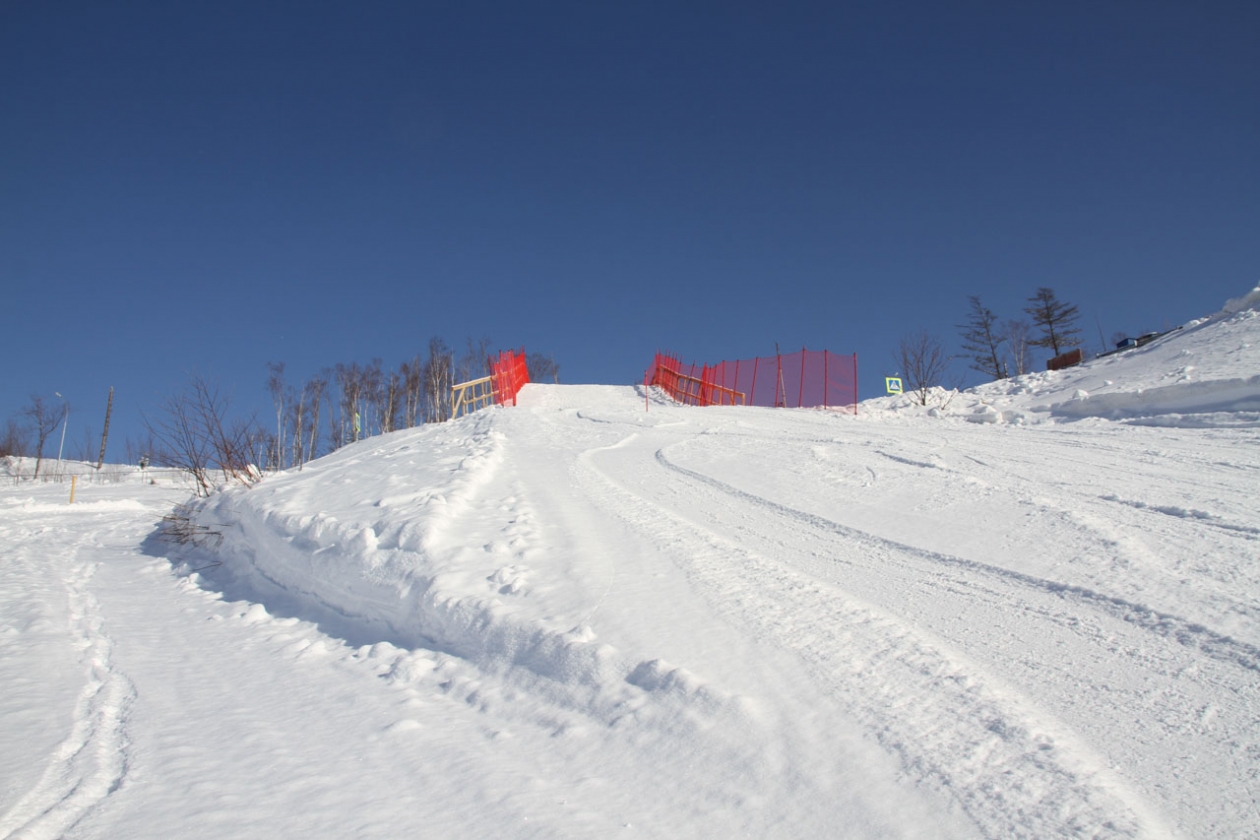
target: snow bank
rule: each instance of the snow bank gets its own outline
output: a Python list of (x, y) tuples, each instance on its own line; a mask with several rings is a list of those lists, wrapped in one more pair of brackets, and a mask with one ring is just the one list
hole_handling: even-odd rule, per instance
[[(349, 446), (298, 471), (273, 477), (257, 487), (228, 489), (204, 503), (198, 521), (225, 537), (212, 565), (201, 573), (233, 598), (264, 601), (270, 608), (319, 622), (327, 631), (356, 645), (388, 644), (400, 649), (439, 651), (472, 663), (484, 674), (510, 675), (544, 692), (552, 701), (610, 724), (631, 711), (642, 716), (643, 696), (674, 699), (666, 703), (708, 709), (710, 714), (744, 714), (730, 697), (660, 659), (638, 659), (596, 639), (595, 631), (579, 620), (561, 620), (531, 596), (538, 574), (542, 540), (531, 526), (532, 512), (506, 487), (496, 492), (492, 485), (503, 480), (507, 444), (503, 412), (486, 411), (439, 426), (393, 433)], [(468, 519), (491, 525), (489, 531), (466, 525)]]
[(1097, 418), (1139, 424), (1194, 428), (1260, 425), (1260, 317), (1260, 291), (1260, 287), (1229, 301), (1214, 315), (1191, 322), (1141, 347), (1097, 358), (1061, 371), (1040, 371), (989, 383), (959, 393), (932, 388), (926, 406), (920, 406), (908, 395), (863, 402), (862, 411), (876, 416), (919, 415), (959, 419), (982, 424), (1022, 424)]

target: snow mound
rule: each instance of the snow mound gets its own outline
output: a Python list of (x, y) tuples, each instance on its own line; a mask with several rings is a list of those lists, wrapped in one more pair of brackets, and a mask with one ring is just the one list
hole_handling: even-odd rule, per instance
[[(664, 722), (684, 707), (706, 718), (745, 714), (730, 695), (652, 655), (637, 655), (600, 642), (583, 615), (563, 611), (564, 595), (553, 591), (564, 572), (552, 568), (534, 513), (518, 495), (507, 466), (509, 442), (502, 427), (511, 420), (507, 412), (485, 411), (446, 424), (393, 433), (348, 446), (297, 471), (276, 476), (252, 489), (234, 488), (211, 497), (199, 512), (199, 522), (226, 537), (200, 575), (231, 598), (265, 603), (272, 612), (305, 618), (354, 645), (388, 645), (401, 651), (389, 679), (425, 679), (434, 669), (433, 652), (472, 664), (475, 673), (503, 678), (542, 693), (561, 708), (592, 715), (608, 726), (628, 714)], [(464, 688), (470, 696), (486, 699), (477, 677), (467, 677)], [(538, 578), (551, 582), (536, 592)]]
[(1188, 323), (1140, 347), (1103, 356), (1061, 371), (1040, 371), (982, 385), (959, 393), (932, 388), (925, 407), (907, 395), (867, 401), (861, 408), (878, 416), (915, 415), (960, 419), (981, 424), (1014, 424), (1101, 419), (1137, 424), (1194, 428), (1251, 426), (1260, 425), (1260, 311), (1259, 286), (1243, 296), (1229, 300), (1217, 314)]
[(1230, 379), (1202, 382), (1190, 382), (1137, 391), (1112, 393), (1093, 396), (1086, 394), (1080, 398), (1054, 405), (1051, 410), (1056, 415), (1066, 417), (1101, 417), (1109, 419), (1148, 419), (1158, 417), (1168, 418), (1164, 425), (1181, 425), (1172, 418), (1213, 417), (1221, 424), (1257, 424), (1260, 419), (1260, 374), (1246, 379)]
[(1217, 317), (1225, 317), (1249, 310), (1253, 311), (1260, 310), (1260, 286), (1258, 286), (1245, 295), (1229, 300), (1225, 305)]

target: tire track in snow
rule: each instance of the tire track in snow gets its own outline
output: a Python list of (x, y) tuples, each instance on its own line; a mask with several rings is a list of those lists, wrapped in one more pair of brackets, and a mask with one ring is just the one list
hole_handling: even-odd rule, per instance
[(783, 517), (858, 544), (873, 547), (893, 556), (909, 556), (934, 564), (953, 567), (1014, 583), (1103, 611), (1109, 615), (1201, 652), (1212, 658), (1256, 672), (1260, 672), (1260, 648), (1217, 632), (1198, 623), (1137, 603), (1072, 584), (1061, 583), (964, 558), (922, 549), (852, 528), (822, 517), (782, 505), (671, 462), (662, 450), (657, 450), (656, 460), (667, 469), (713, 488), (725, 494)]
[[(603, 470), (597, 457), (583, 460), (615, 497), (609, 505), (643, 533), (661, 533), (664, 522), (666, 548), (712, 595), (713, 609), (736, 625), (807, 662), (842, 714), (854, 718), (919, 781), (953, 797), (986, 837), (1090, 836), (1095, 837), (1161, 837), (1170, 835), (1139, 798), (1074, 736), (989, 678), (977, 666), (941, 647), (931, 638), (897, 618), (739, 543), (733, 537), (687, 518), (624, 481), (636, 469)], [(656, 463), (678, 477), (695, 479), (725, 494), (727, 486), (671, 464), (658, 449)], [(734, 498), (757, 505), (757, 498), (735, 491)], [(645, 485), (653, 482), (640, 465), (637, 472)]]
[(72, 728), (60, 745), (54, 750), (38, 783), (0, 818), (0, 838), (10, 840), (55, 840), (65, 833), (123, 784), (128, 768), (126, 713), (136, 694), (128, 677), (113, 668), (110, 661), (112, 642), (104, 630), (99, 603), (88, 587), (96, 567), (93, 562), (79, 561), (66, 577), (71, 635), (80, 650), (87, 677), (74, 709)]
[[(1015, 436), (997, 430), (958, 429), (951, 443), (936, 442), (931, 435), (898, 436), (894, 439), (920, 459), (935, 459), (940, 470), (925, 476), (929, 485), (960, 479), (1028, 507), (1043, 525), (1055, 517), (1079, 530), (1079, 539), (1043, 546), (1023, 538), (1021, 549), (1036, 552), (1043, 568), (1033, 575), (1056, 577), (1043, 561), (1052, 556), (1069, 565), (1077, 583), (1089, 590), (1179, 617), (1181, 627), (1192, 625), (1211, 627), (1222, 637), (1257, 646), (1260, 623), (1260, 604), (1255, 595), (1260, 576), (1252, 560), (1260, 530), (1244, 524), (1255, 516), (1246, 503), (1257, 466), (1254, 442), (1238, 435), (1216, 435), (1223, 450), (1237, 458), (1235, 464), (1204, 463), (1201, 435), (1189, 440), (1171, 434), (1075, 428), (1028, 429)], [(953, 469), (937, 453), (957, 456), (984, 466), (982, 471)], [(1195, 500), (1196, 508), (1186, 508), (1187, 500)], [(968, 550), (945, 552), (968, 556)], [(1085, 550), (1072, 552), (1073, 543)]]

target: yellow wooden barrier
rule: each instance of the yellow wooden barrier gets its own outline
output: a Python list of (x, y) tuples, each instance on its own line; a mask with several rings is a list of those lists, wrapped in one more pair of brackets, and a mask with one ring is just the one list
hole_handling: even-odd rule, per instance
[[(685, 404), (698, 405), (746, 405), (746, 393), (714, 384), (705, 384), (702, 379), (686, 375), (663, 367), (660, 372), (666, 375), (660, 378), (671, 378), (675, 381), (672, 388), (667, 387), (675, 396), (676, 400)], [(702, 399), (706, 389), (709, 393), (708, 403)]]
[(452, 387), (452, 418), (458, 418), (463, 412), (472, 412), (492, 403), (495, 398), (495, 390), (492, 376), (487, 376), (457, 384)]

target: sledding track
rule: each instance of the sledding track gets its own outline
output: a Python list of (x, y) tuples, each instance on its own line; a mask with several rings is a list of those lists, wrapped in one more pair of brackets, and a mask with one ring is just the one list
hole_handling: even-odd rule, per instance
[[(1206, 781), (1186, 797), (1187, 777), (1219, 775), (1222, 761), (1250, 780), (1259, 757), (1254, 743), (1260, 651), (1252, 641), (1213, 629), (1201, 620), (1143, 602), (1146, 594), (1163, 595), (1158, 584), (1139, 580), (1117, 592), (1105, 587), (1123, 577), (1112, 571), (1056, 578), (1020, 571), (1020, 558), (941, 551), (920, 531), (914, 546), (888, 537), (887, 519), (875, 531), (844, 524), (846, 505), (827, 503), (829, 483), (797, 487), (789, 503), (769, 498), (757, 472), (733, 465), (738, 487), (715, 470), (756, 435), (723, 435), (729, 417), (631, 432), (617, 445), (592, 450), (585, 458), (595, 499), (641, 534), (666, 534), (661, 550), (686, 568), (710, 607), (763, 641), (797, 655), (838, 715), (856, 720), (899, 758), (907, 773), (952, 794), (985, 836), (1172, 836), (1178, 833), (1151, 803), (1174, 803), (1174, 812), (1210, 835), (1260, 815), (1247, 783), (1217, 791)], [(1243, 557), (1257, 543), (1253, 528), (1228, 519), (1245, 511), (1184, 513), (1103, 493), (1081, 501), (1082, 482), (1033, 486), (1029, 471), (1060, 475), (1064, 458), (1108, 466), (1110, 480), (1133, 481), (1122, 448), (1078, 430), (1027, 430), (1015, 448), (994, 449), (992, 429), (973, 455), (929, 441), (931, 450), (990, 464), (979, 482), (973, 468), (960, 484), (941, 458), (889, 455), (906, 449), (905, 435), (881, 442), (872, 428), (845, 429), (817, 415), (800, 419), (800, 443), (844, 448), (847, 476), (910, 470), (931, 476), (915, 494), (928, 501), (981, 489), (1049, 516), (1069, 555), (1109, 549), (1113, 563), (1139, 564), (1153, 535), (1165, 544), (1201, 540), (1205, 531)], [(1236, 626), (1254, 630), (1250, 589), (1236, 594), (1221, 612), (1241, 619)], [(1191, 473), (1192, 452), (1184, 464), (1159, 462), (1159, 470)], [(1221, 597), (1210, 580), (1201, 584), (1209, 608)], [(1168, 434), (1160, 457), (1169, 457), (1178, 434)], [(1154, 780), (1143, 792), (1125, 776)], [(963, 451), (973, 429), (962, 427)], [(860, 429), (861, 445), (845, 435)], [(809, 498), (810, 511), (792, 506)]]

